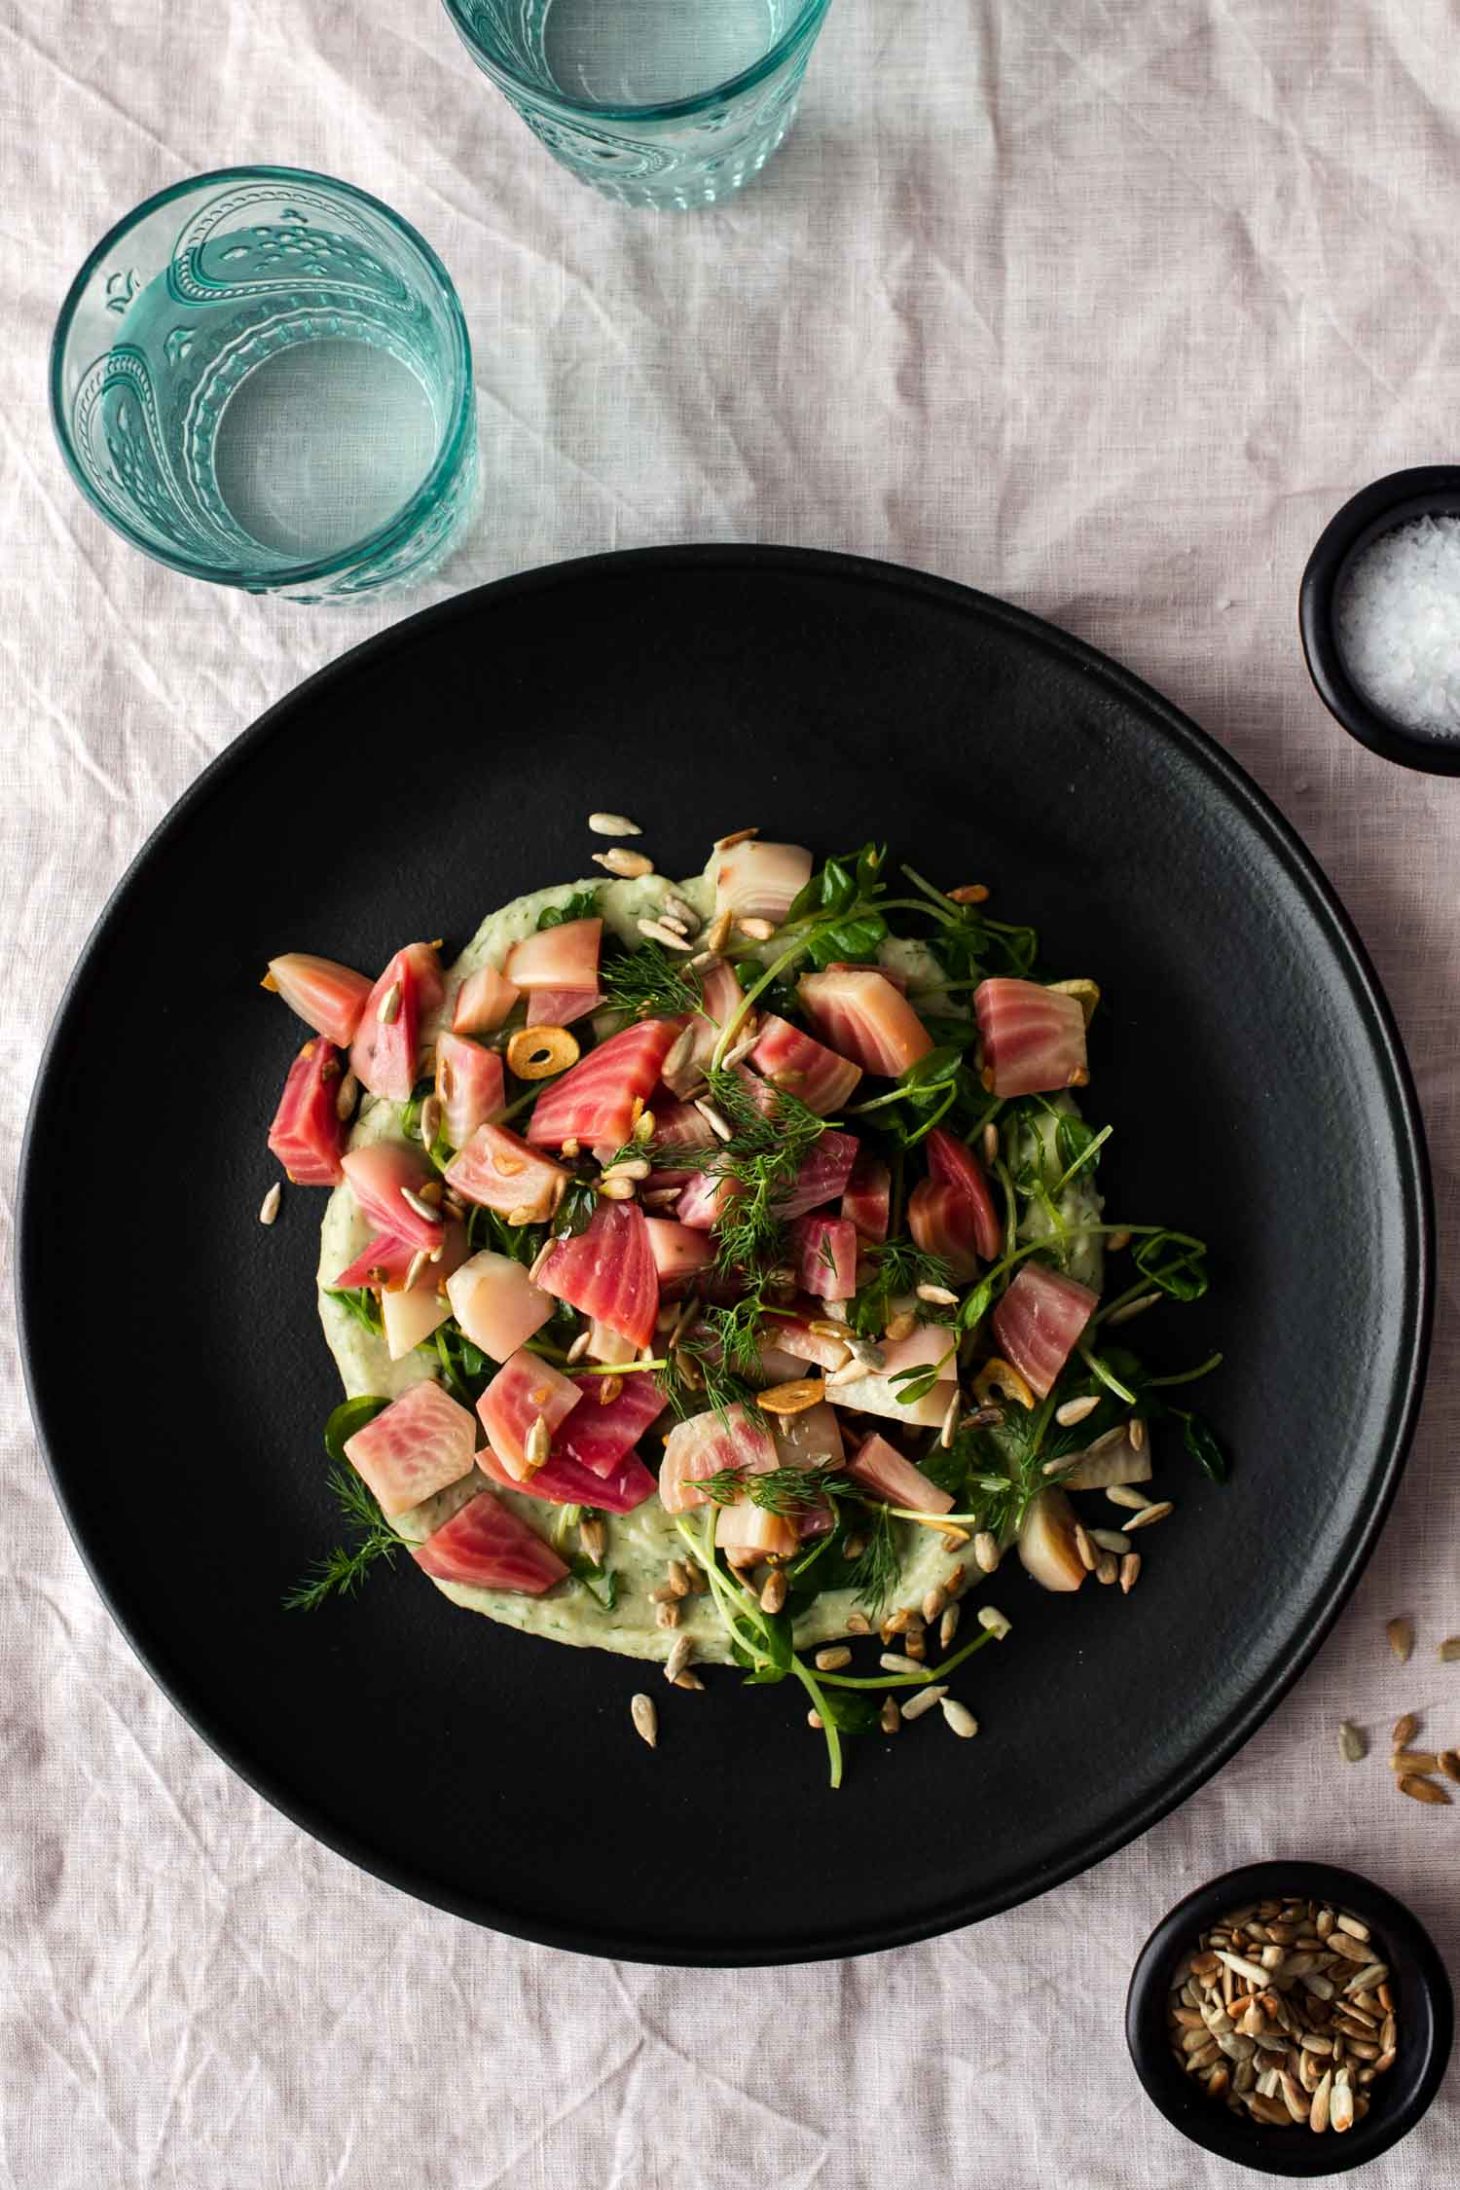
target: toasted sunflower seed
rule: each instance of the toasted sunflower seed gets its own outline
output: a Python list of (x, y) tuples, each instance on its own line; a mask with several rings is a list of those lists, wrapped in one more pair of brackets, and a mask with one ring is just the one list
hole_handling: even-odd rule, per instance
[(1416, 1714), (1407, 1712), (1396, 1721), (1391, 1738), (1391, 1745), (1394, 1750), (1398, 1751), (1408, 1747), (1419, 1730), (1420, 1720)]
[(347, 1071), (342, 1078), (336, 1096), (336, 1114), (342, 1120), (348, 1120), (353, 1113), (360, 1094), (360, 1084), (356, 1075), (351, 1071)]
[(1460, 1635), (1445, 1638), (1438, 1646), (1438, 1656), (1442, 1662), (1454, 1662), (1460, 1659)]
[(901, 1706), (901, 1715), (905, 1722), (913, 1722), (939, 1705), (948, 1694), (947, 1685), (934, 1683), (927, 1686), (903, 1702)]
[(1141, 1417), (1133, 1417), (1128, 1424), (1127, 1434), (1132, 1450), (1137, 1453), (1143, 1452), (1146, 1442), (1146, 1424)]
[(951, 1448), (962, 1413), (962, 1399), (960, 1393), (956, 1388), (947, 1406), (939, 1434), (939, 1447), (945, 1450)]
[(665, 1663), (664, 1676), (667, 1682), (673, 1685), (689, 1663), (694, 1647), (693, 1638), (682, 1632), (675, 1636)]
[(834, 1645), (816, 1651), (813, 1662), (819, 1671), (833, 1672), (840, 1670), (852, 1662), (852, 1651), (844, 1645)]
[(653, 861), (645, 855), (619, 846), (615, 846), (606, 852), (594, 852), (591, 856), (592, 860), (614, 876), (626, 879), (635, 879), (653, 873)]
[(647, 938), (658, 942), (665, 948), (688, 954), (692, 947), (684, 936), (678, 934), (664, 922), (646, 918), (639, 918), (636, 923), (637, 931)]
[(776, 933), (775, 924), (767, 919), (757, 916), (740, 917), (737, 923), (741, 932), (747, 939), (758, 942), (769, 941)]
[(1387, 1621), (1385, 1630), (1391, 1652), (1400, 1663), (1407, 1662), (1412, 1653), (1414, 1638), (1413, 1623), (1406, 1618), (1394, 1618)]
[(578, 1529), (580, 1547), (584, 1555), (595, 1565), (601, 1565), (606, 1547), (606, 1526), (601, 1518), (594, 1516), (581, 1520)]
[(1076, 1551), (1082, 1565), (1087, 1572), (1094, 1572), (1097, 1562), (1097, 1556), (1089, 1534), (1081, 1523), (1076, 1522), (1073, 1533)]
[(385, 1025), (393, 1024), (399, 1015), (402, 1001), (402, 988), (400, 982), (393, 982), (382, 995), (376, 1014), (378, 1022)]
[(1055, 1415), (1055, 1422), (1063, 1427), (1075, 1426), (1096, 1410), (1100, 1403), (1098, 1395), (1091, 1394), (1072, 1399), (1066, 1402), (1057, 1409)]
[(1460, 1753), (1453, 1749), (1439, 1752), (1438, 1761), (1441, 1772), (1452, 1781), (1460, 1782)]
[(885, 1651), (880, 1654), (879, 1663), (881, 1668), (893, 1673), (908, 1674), (916, 1674), (922, 1672), (922, 1667), (911, 1658), (901, 1653)]
[(415, 1215), (430, 1223), (440, 1223), (441, 1211), (424, 1200), (422, 1196), (403, 1186), (399, 1190), (401, 1198), (405, 1204)]
[(1119, 1579), (1122, 1592), (1128, 1595), (1138, 1580), (1142, 1565), (1141, 1553), (1129, 1550), (1121, 1560)]
[(279, 1213), (282, 1199), (282, 1185), (276, 1181), (267, 1190), (262, 1200), (259, 1211), (259, 1221), (262, 1225), (269, 1226), (273, 1225)]
[(1131, 1548), (1126, 1535), (1119, 1531), (1108, 1529), (1096, 1528), (1089, 1531), (1091, 1541), (1101, 1549), (1123, 1556)]
[(973, 1738), (978, 1732), (978, 1722), (965, 1705), (950, 1696), (945, 1696), (941, 1701), (942, 1714), (949, 1728), (959, 1737), (965, 1739)]
[(602, 1197), (616, 1202), (633, 1200), (637, 1192), (637, 1183), (633, 1177), (618, 1173), (614, 1175), (606, 1175), (599, 1181), (598, 1192)]
[(978, 1531), (973, 1540), (974, 1559), (981, 1572), (991, 1574), (996, 1571), (1000, 1563), (1000, 1551), (996, 1537), (990, 1531)]
[(717, 851), (727, 850), (759, 835), (759, 826), (755, 825), (732, 832), (715, 840), (713, 848)]
[(656, 1624), (662, 1629), (674, 1629), (678, 1627), (681, 1617), (680, 1606), (677, 1600), (671, 1599), (659, 1604), (656, 1609)]
[(609, 837), (630, 837), (642, 835), (642, 831), (638, 825), (623, 815), (610, 812), (593, 812), (588, 817), (588, 829), (593, 833)]
[(1438, 1753), (1407, 1749), (1393, 1753), (1389, 1759), (1391, 1770), (1400, 1773), (1408, 1772), (1429, 1775), (1436, 1773), (1440, 1769)]
[(1449, 1805), (1453, 1800), (1447, 1789), (1437, 1781), (1414, 1774), (1404, 1774), (1396, 1780), (1399, 1791), (1417, 1801), (1432, 1805)]
[(733, 1128), (716, 1107), (705, 1099), (696, 1098), (693, 1105), (719, 1139), (726, 1142), (733, 1139)]
[(632, 1695), (630, 1708), (633, 1725), (640, 1736), (651, 1749), (657, 1746), (658, 1730), (658, 1715), (655, 1703), (649, 1695), (641, 1692)]
[(932, 1283), (921, 1283), (915, 1289), (917, 1298), (931, 1304), (950, 1306), (956, 1305), (959, 1297), (956, 1292), (944, 1286)]
[(1314, 2132), (1322, 2134), (1328, 2128), (1333, 2081), (1332, 2070), (1324, 2072), (1313, 2094), (1309, 2116), (1309, 2125)]
[(885, 1734), (894, 1734), (900, 1730), (901, 1722), (901, 1714), (897, 1700), (894, 1696), (889, 1695), (884, 1700), (879, 1713), (879, 1728)]
[(1361, 1729), (1351, 1721), (1341, 1721), (1338, 1731), (1338, 1741), (1341, 1758), (1345, 1761), (1351, 1763), (1361, 1761), (1367, 1752), (1368, 1742)]
[(1174, 1509), (1174, 1504), (1168, 1500), (1144, 1507), (1140, 1512), (1133, 1512), (1130, 1521), (1125, 1525), (1127, 1533), (1152, 1525), (1166, 1518)]
[(948, 1605), (940, 1618), (938, 1636), (940, 1648), (945, 1651), (951, 1646), (957, 1631), (961, 1614), (961, 1606), (955, 1602)]

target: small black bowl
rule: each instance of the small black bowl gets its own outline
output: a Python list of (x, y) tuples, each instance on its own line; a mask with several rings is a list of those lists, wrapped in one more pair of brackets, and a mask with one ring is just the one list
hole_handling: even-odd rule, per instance
[(1300, 635), (1311, 679), (1329, 711), (1351, 735), (1383, 757), (1410, 768), (1438, 774), (1460, 774), (1460, 739), (1439, 737), (1405, 727), (1373, 707), (1350, 679), (1339, 644), (1335, 610), (1349, 565), (1379, 537), (1410, 520), (1425, 516), (1460, 516), (1460, 465), (1437, 465), (1403, 470), (1375, 481), (1344, 504), (1328, 524), (1311, 553), (1301, 582), (1299, 606)]
[[(1454, 2017), (1451, 1983), (1433, 1942), (1413, 1914), (1385, 1891), (1357, 1873), (1315, 1861), (1274, 1861), (1237, 1869), (1203, 1886), (1177, 1905), (1155, 1929), (1137, 1960), (1127, 2000), (1125, 2033), (1141, 2085), (1167, 2120), (1199, 2146), (1256, 2171), (1294, 2177), (1340, 2173), (1369, 2161), (1399, 2141), (1425, 2113), (1443, 2078), (1452, 2048)], [(1345, 2134), (1261, 2124), (1207, 2096), (1197, 2079), (1177, 2064), (1171, 2050), (1166, 2017), (1171, 1972), (1202, 1933), (1230, 1910), (1260, 1900), (1291, 1896), (1313, 1897), (1364, 1920), (1383, 1945), (1395, 1993), (1398, 2030), (1396, 2063), (1373, 2086), (1370, 2113)]]

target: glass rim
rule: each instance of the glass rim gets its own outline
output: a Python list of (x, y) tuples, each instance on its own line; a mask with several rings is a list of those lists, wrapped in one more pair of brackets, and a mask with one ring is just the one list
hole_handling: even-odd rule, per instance
[[(318, 170), (265, 163), (220, 168), (192, 175), (140, 201), (109, 228), (90, 251), (66, 291), (52, 336), (48, 374), (51, 422), (65, 465), (88, 503), (105, 522), (142, 553), (180, 574), (212, 583), (276, 593), (293, 586), (328, 581), (390, 549), (407, 536), (419, 514), (459, 465), (474, 412), (474, 382), (469, 330), (452, 278), (436, 251), (410, 222), (379, 198), (353, 184)], [(78, 459), (68, 421), (62, 383), (68, 342), (79, 306), (103, 259), (146, 217), (198, 189), (254, 179), (318, 185), (369, 208), (399, 233), (421, 256), (440, 289), (456, 346), (458, 370), (453, 404), (430, 467), (406, 501), (383, 524), (331, 554), (261, 572), (205, 564), (159, 543), (101, 501)]]
[(719, 100), (756, 87), (781, 64), (808, 26), (826, 16), (832, 0), (803, 0), (794, 21), (759, 60), (702, 92), (672, 100), (640, 104), (600, 104), (575, 98), (556, 89), (549, 92), (494, 56), (487, 54), (464, 15), (463, 0), (443, 0), (444, 6), (460, 36), (493, 79), (529, 95), (534, 100), (576, 118), (621, 122), (681, 119), (700, 113)]

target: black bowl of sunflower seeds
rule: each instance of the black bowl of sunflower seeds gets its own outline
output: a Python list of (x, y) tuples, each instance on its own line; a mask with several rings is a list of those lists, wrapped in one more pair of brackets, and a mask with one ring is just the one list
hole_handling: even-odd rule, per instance
[(1443, 2077), (1452, 2048), (1454, 2013), (1450, 1980), (1430, 1937), (1411, 1911), (1360, 1874), (1318, 1862), (1277, 1861), (1240, 1868), (1198, 1889), (1163, 1918), (1137, 1960), (1127, 2002), (1126, 2033), (1136, 2072), (1149, 2097), (1171, 2123), (1203, 2148), (1257, 2171), (1288, 2176), (1330, 2175), (1363, 2164), (1398, 2142), (1425, 2113)]

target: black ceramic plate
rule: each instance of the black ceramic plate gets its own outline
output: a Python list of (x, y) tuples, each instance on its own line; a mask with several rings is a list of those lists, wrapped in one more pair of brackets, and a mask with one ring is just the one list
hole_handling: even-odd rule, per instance
[[(1037, 1893), (1109, 1853), (1187, 1795), (1248, 1735), (1306, 1661), (1361, 1568), (1396, 1482), (1417, 1400), (1428, 1323), (1429, 1251), (1424, 1153), (1405, 1065), (1383, 1000), (1340, 907), (1298, 842), (1232, 762), (1152, 692), (1075, 641), (992, 599), (888, 567), (796, 551), (704, 548), (607, 557), (500, 583), (418, 616), (349, 655), (270, 713), (204, 774), (149, 843), (114, 898), (73, 981), (40, 1081), (25, 1166), (21, 1287), (33, 1403), (70, 1525), (117, 1620), (178, 1707), (254, 1787), (324, 1841), (400, 1887), (497, 1928), (596, 1953), (705, 1964), (785, 1961), (877, 1949), (965, 1923)], [(1001, 909), (1039, 925), (1050, 961), (1104, 985), (1093, 1052), (1095, 1113), (1117, 1124), (1105, 1177), (1113, 1211), (1180, 1224), (1212, 1241), (1215, 1283), (1207, 1302), (1150, 1317), (1142, 1342), (1177, 1366), (1221, 1343), (1230, 1362), (1203, 1397), (1236, 1461), (1225, 1490), (1167, 1449), (1158, 1470), (1179, 1511), (1150, 1538), (1139, 1590), (1045, 1597), (1010, 1564), (991, 1591), (1016, 1630), (964, 1677), (984, 1732), (964, 1745), (935, 1725), (857, 1744), (848, 1785), (833, 1795), (796, 1691), (751, 1689), (721, 1671), (704, 1697), (664, 1694), (657, 1754), (633, 1738), (627, 1708), (644, 1668), (519, 1637), (459, 1611), (409, 1570), (308, 1618), (280, 1612), (281, 1593), (334, 1535), (318, 1429), (338, 1393), (311, 1307), (320, 1195), (292, 1190), (272, 1232), (256, 1221), (272, 1168), (263, 1136), (299, 1028), (256, 984), (270, 954), (301, 946), (372, 968), (411, 935), (463, 939), (504, 898), (585, 870), (589, 810), (629, 809), (664, 871), (697, 867), (711, 836), (750, 822), (829, 852), (886, 835), (937, 878), (991, 882)], [(94, 1266), (78, 1321), (76, 1258)]]

